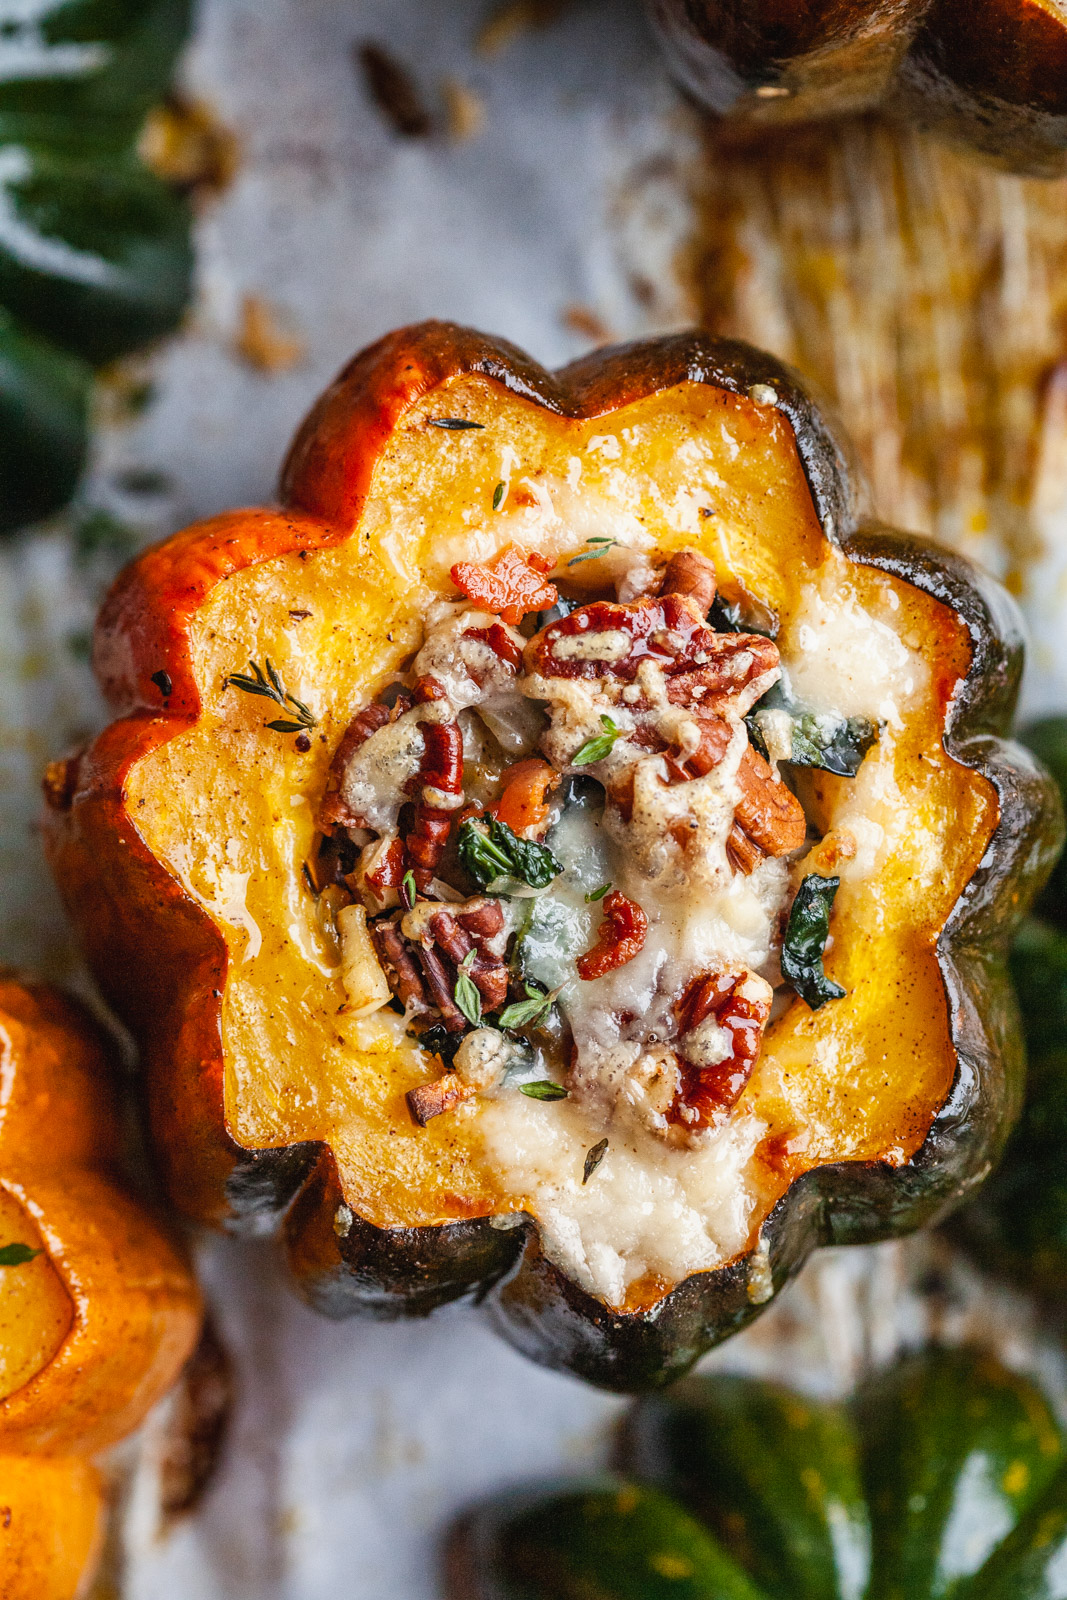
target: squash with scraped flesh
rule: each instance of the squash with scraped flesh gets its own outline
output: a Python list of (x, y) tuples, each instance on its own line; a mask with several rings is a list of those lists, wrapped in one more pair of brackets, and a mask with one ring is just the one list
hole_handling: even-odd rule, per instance
[(1002, 950), (1059, 845), (1060, 818), (1047, 777), (1026, 754), (1000, 742), (1021, 665), (1010, 601), (959, 560), (862, 521), (841, 448), (790, 372), (749, 348), (690, 334), (604, 352), (552, 376), (510, 347), (443, 323), (395, 333), (353, 361), (303, 424), (284, 470), (282, 511), (239, 511), (191, 529), (138, 559), (118, 581), (98, 621), (95, 665), (121, 720), (47, 777), (47, 850), (97, 977), (143, 1044), (155, 1138), (174, 1198), (198, 1218), (264, 1228), (284, 1212), (292, 1268), (309, 1299), (330, 1313), (404, 1314), (477, 1293), (506, 1333), (535, 1357), (621, 1389), (665, 1381), (756, 1312), (817, 1241), (880, 1238), (938, 1215), (986, 1171), (1018, 1101), (1018, 1064)]
[(1062, 0), (780, 0), (754, 7), (746, 0), (648, 0), (649, 11), (677, 78), (710, 110), (746, 128), (767, 128), (884, 108), (894, 115), (979, 152), (1007, 169), (1039, 176), (1058, 176), (1067, 171), (1067, 7)]
[(6, 1600), (70, 1600), (85, 1592), (102, 1539), (106, 1500), (91, 1457), (131, 1433), (176, 1379), (199, 1333), (201, 1300), (179, 1251), (150, 1214), (115, 1181), (121, 1153), (120, 1114), (98, 1035), (86, 1013), (54, 991), (0, 972), (0, 1057), (4, 1064), (4, 1096), (0, 1112), (0, 1589)]

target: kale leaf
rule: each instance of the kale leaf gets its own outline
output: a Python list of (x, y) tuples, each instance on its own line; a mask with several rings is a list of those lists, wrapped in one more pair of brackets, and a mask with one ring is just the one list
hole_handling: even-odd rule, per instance
[(521, 839), (507, 824), (497, 819), (489, 819), (487, 825), (476, 819), (468, 819), (459, 829), (458, 852), (462, 866), (480, 887), (484, 888), (501, 877), (513, 877), (534, 888), (546, 888), (564, 869), (547, 845)]
[(828, 936), (831, 910), (840, 882), (838, 877), (827, 878), (814, 874), (804, 877), (791, 907), (784, 938), (780, 961), (783, 976), (813, 1011), (829, 1001), (844, 997), (847, 991), (826, 976), (822, 962)]

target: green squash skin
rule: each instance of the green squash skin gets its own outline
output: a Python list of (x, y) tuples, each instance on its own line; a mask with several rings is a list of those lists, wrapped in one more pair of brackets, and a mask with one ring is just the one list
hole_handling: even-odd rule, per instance
[[(450, 1600), (683, 1600), (758, 1595), (770, 1600), (1067, 1600), (1067, 1468), (1063, 1435), (1042, 1393), (1028, 1380), (978, 1351), (934, 1349), (909, 1357), (865, 1383), (849, 1407), (806, 1399), (772, 1384), (731, 1377), (695, 1378), (637, 1405), (623, 1433), (623, 1462), (641, 1491), (603, 1482), (544, 1486), (490, 1502), (464, 1518), (451, 1542), (448, 1566)], [(664, 1586), (653, 1558), (665, 1552), (692, 1564), (692, 1571)], [(711, 1525), (703, 1547), (692, 1534), (701, 1523)], [(870, 1569), (862, 1537), (871, 1528)], [(840, 1551), (852, 1541), (854, 1554), (840, 1561)]]
[[(1034, 722), (1020, 730), (1019, 738), (1038, 758), (1053, 777), (1062, 796), (1067, 804), (1067, 716), (1050, 716)], [(1067, 858), (1061, 856), (1035, 906), (1036, 914), (1067, 932)]]
[[(991, 1264), (1044, 1295), (1061, 1297), (1067, 1287), (1067, 1170), (1062, 1153), (1067, 1146), (1067, 931), (1067, 873), (1062, 856), (1037, 904), (1042, 917), (1025, 922), (1010, 954), (1011, 976), (1017, 992), (1029, 1063), (1024, 1110), (1000, 1166), (974, 1202), (959, 1215), (957, 1232), (985, 1264)], [(1051, 771), (1062, 793), (1067, 794), (1067, 718), (1049, 717), (1023, 729), (1020, 736)]]
[[(90, 368), (129, 353), (177, 327), (190, 296), (193, 266), (188, 203), (141, 164), (135, 146), (146, 112), (165, 93), (190, 23), (190, 0), (55, 0), (32, 18), (6, 21), (5, 45), (17, 48), (21, 40), (43, 58), (37, 76), (0, 77), (0, 425), (0, 534), (58, 510), (74, 491), (87, 450)], [(48, 49), (55, 48), (57, 68), (49, 68)]]
[(869, 1567), (870, 1534), (856, 1438), (846, 1407), (809, 1400), (781, 1386), (742, 1377), (726, 1376), (713, 1380), (685, 1379), (664, 1395), (640, 1401), (627, 1421), (626, 1458), (634, 1474), (667, 1490), (712, 1529), (768, 1593), (804, 1595), (805, 1600), (862, 1600)]
[(967, 1600), (1067, 1600), (1067, 1471), (1060, 1470), (1040, 1500), (988, 1562), (983, 1570), (964, 1592)]
[(855, 1402), (872, 1523), (872, 1578), (866, 1600), (913, 1600), (917, 1596), (954, 1597), (966, 1593), (966, 1584), (1047, 1487), (1063, 1457), (1062, 1437), (1046, 1401), (1029, 1381), (971, 1352), (937, 1351), (907, 1360), (866, 1386)]
[(660, 1491), (622, 1481), (603, 1480), (577, 1486), (573, 1484), (546, 1498), (511, 1497), (486, 1508), (461, 1529), (450, 1563), (452, 1592), (466, 1600), (767, 1600), (708, 1532), (671, 1499)]

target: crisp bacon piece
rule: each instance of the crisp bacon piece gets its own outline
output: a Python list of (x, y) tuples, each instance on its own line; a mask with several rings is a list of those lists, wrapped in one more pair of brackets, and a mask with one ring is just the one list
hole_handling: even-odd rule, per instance
[(712, 1066), (699, 1067), (679, 1057), (683, 1085), (669, 1118), (692, 1129), (709, 1126), (736, 1103), (749, 1079), (760, 1052), (772, 998), (771, 988), (746, 970), (709, 972), (691, 981), (675, 1008), (681, 1040), (710, 1017), (731, 1037), (732, 1051), (724, 1060)]
[(555, 604), (558, 596), (555, 586), (545, 581), (544, 574), (551, 570), (552, 563), (536, 552), (527, 552), (514, 545), (509, 545), (488, 563), (460, 562), (451, 567), (451, 578), (456, 587), (479, 607), (500, 615), (505, 623), (515, 626), (530, 612), (548, 609)]
[[(417, 889), (424, 893), (428, 890), (447, 845), (455, 814), (462, 804), (462, 770), (463, 756), (462, 733), (456, 720), (445, 722), (419, 722), (424, 739), (424, 751), (419, 772), (414, 781), (418, 791), (413, 826), (404, 841)], [(426, 675), (416, 685), (415, 702), (424, 705), (445, 698), (445, 692), (435, 678)]]
[(705, 556), (693, 551), (682, 551), (671, 557), (665, 570), (660, 596), (671, 594), (689, 597), (702, 618), (706, 616), (715, 598), (717, 586), (714, 566)]
[(649, 921), (641, 908), (618, 890), (612, 890), (603, 901), (604, 917), (599, 929), (597, 943), (577, 961), (576, 966), (580, 978), (588, 982), (624, 965), (634, 958), (644, 946)]
[(561, 775), (546, 761), (535, 757), (517, 763), (505, 772), (501, 797), (491, 809), (494, 816), (505, 823), (517, 834), (526, 838), (540, 836), (548, 822), (550, 813), (546, 797), (561, 782)]
[(401, 693), (391, 708), (380, 701), (371, 703), (358, 712), (349, 725), (338, 746), (331, 763), (323, 799), (316, 819), (318, 827), (325, 833), (336, 827), (350, 828), (363, 826), (361, 819), (353, 814), (343, 799), (340, 792), (346, 768), (352, 757), (373, 734), (397, 719), (409, 709), (412, 703), (410, 695)]

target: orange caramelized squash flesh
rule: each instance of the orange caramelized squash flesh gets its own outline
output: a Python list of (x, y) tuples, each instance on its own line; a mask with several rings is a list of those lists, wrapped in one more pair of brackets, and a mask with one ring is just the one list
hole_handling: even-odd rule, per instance
[(77, 1005), (49, 989), (0, 973), (0, 1063), (4, 1081), (0, 1113), (0, 1376), (0, 1589), (6, 1600), (72, 1600), (90, 1581), (103, 1530), (104, 1504), (92, 1456), (125, 1437), (170, 1387), (196, 1341), (200, 1322), (200, 1298), (185, 1264), (158, 1224), (118, 1183), (120, 1115), (103, 1050), (93, 1024)]
[[(988, 1171), (1017, 1107), (1020, 1065), (1003, 953), (1060, 840), (1055, 795), (1033, 758), (1000, 740), (1014, 705), (1021, 651), (1010, 601), (962, 561), (867, 522), (840, 443), (790, 372), (750, 348), (691, 334), (600, 353), (553, 376), (504, 344), (446, 324), (394, 333), (349, 365), (302, 426), (284, 472), (282, 509), (237, 511), (192, 528), (135, 561), (106, 600), (96, 635), (96, 669), (120, 720), (47, 777), (47, 849), (98, 980), (143, 1047), (154, 1136), (174, 1200), (200, 1220), (264, 1229), (283, 1217), (292, 1268), (307, 1297), (328, 1313), (412, 1314), (469, 1294), (483, 1299), (503, 1332), (536, 1358), (621, 1390), (665, 1382), (756, 1313), (818, 1243), (880, 1239), (936, 1218)], [(685, 806), (663, 826), (675, 909), (662, 909), (656, 838), (636, 828), (644, 793), (697, 796), (692, 738), (672, 752), (664, 736), (622, 782), (617, 757), (638, 746), (647, 675), (625, 677), (638, 617), (659, 656), (664, 683), (692, 716), (712, 661), (730, 657), (749, 689), (717, 699), (733, 758), (759, 770), (788, 826), (746, 814), (737, 787), (719, 785), (715, 874), (686, 878)], [(750, 953), (726, 970), (775, 1002), (726, 1019), (754, 1048), (665, 1057), (673, 1098), (586, 1069), (607, 1032), (644, 1051), (665, 972), (722, 978), (721, 939)], [(485, 840), (496, 803), (562, 866), (547, 889), (490, 882), (511, 920), (499, 943), (449, 944), (440, 1006), (425, 962), (407, 992), (386, 952), (415, 917), (499, 914), (454, 856), (464, 822)], [(473, 606), (541, 723), (531, 734), (512, 708), (473, 733), (465, 710), (461, 771), (443, 758), (449, 713), (423, 684), (429, 648)], [(788, 760), (781, 710), (748, 739), (741, 714), (781, 671), (796, 704), (861, 720), (873, 730), (853, 776)], [(803, 882), (838, 878), (815, 1009), (782, 980), (784, 928)], [(426, 759), (385, 828), (366, 830), (376, 770), (364, 763), (363, 811), (352, 817), (360, 749), (421, 717)], [(570, 670), (609, 698), (607, 753), (567, 724)], [(473, 1017), (512, 1064), (482, 1077), (444, 1069), (471, 1031)], [(708, 1015), (693, 984), (672, 999), (675, 1032)], [(555, 1026), (504, 1013), (555, 988)], [(366, 994), (354, 995), (352, 917)], [(336, 839), (350, 824), (354, 847), (338, 869)], [(378, 977), (365, 982), (368, 918)], [(366, 886), (377, 836), (379, 901)]]

